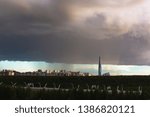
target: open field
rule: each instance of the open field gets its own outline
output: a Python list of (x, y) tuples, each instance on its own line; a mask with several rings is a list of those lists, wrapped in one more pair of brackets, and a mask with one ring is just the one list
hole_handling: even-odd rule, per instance
[(20, 76), (15, 76), (11, 77), (5, 76), (0, 76), (0, 99), (17, 99), (21, 100), (32, 99), (66, 99), (64, 100), (71, 99), (97, 99), (95, 100), (103, 99), (101, 100), (108, 99), (130, 99), (134, 100), (139, 99), (141, 100), (150, 99), (150, 76), (105, 76), (97, 77), (99, 76), (83, 77), (62, 77), (42, 76), (44, 77), (30, 76), (26, 77)]

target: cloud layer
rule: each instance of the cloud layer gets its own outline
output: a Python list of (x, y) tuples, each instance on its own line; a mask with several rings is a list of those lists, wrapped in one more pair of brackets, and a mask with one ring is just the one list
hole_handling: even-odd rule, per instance
[(53, 62), (70, 63), (88, 63), (92, 64), (97, 62), (98, 55), (101, 55), (104, 64), (131, 64), (139, 65), (146, 64), (144, 65), (150, 64), (149, 54), (150, 44), (149, 38), (150, 36), (150, 11), (149, 7), (150, 3), (148, 0), (104, 0), (106, 1), (98, 0), (62, 0), (20, 0), (0, 0), (0, 56), (1, 60), (18, 60), (41, 61)]

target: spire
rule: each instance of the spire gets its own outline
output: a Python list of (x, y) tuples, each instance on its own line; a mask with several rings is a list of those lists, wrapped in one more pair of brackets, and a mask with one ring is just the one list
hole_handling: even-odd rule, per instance
[(101, 59), (99, 55), (99, 59), (98, 72), (98, 76), (101, 76)]

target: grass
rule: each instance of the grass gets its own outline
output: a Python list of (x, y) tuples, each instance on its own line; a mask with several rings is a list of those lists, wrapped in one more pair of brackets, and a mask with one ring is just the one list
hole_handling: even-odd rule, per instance
[[(150, 76), (104, 76), (98, 77), (100, 76), (82, 77), (48, 77), (28, 76), (29, 77), (21, 76), (14, 76), (10, 77), (6, 76), (0, 76), (0, 83), (3, 83), (0, 87), (0, 99), (6, 99), (11, 100), (9, 99), (16, 100), (14, 99), (22, 100), (26, 100), (31, 99), (36, 100), (34, 99), (41, 100), (47, 100), (52, 99), (50, 100), (56, 99), (60, 100), (62, 99), (66, 100), (71, 99), (79, 100), (77, 99), (84, 100), (109, 100), (113, 99), (113, 100), (117, 99), (122, 100), (126, 99), (137, 100), (135, 99), (141, 100), (145, 100), (150, 99)], [(55, 88), (52, 90), (46, 90), (42, 88), (38, 90), (34, 90), (31, 88), (23, 88), (29, 83), (33, 83), (35, 88), (40, 86), (43, 87), (46, 85), (47, 88)], [(142, 94), (140, 95), (137, 93), (139, 85), (141, 88), (142, 86)], [(118, 89), (121, 90), (121, 88), (127, 92), (125, 93), (122, 92), (118, 94), (117, 92), (117, 87), (119, 87)], [(111, 88), (112, 92), (113, 93), (109, 93), (109, 88)], [(89, 91), (85, 91), (82, 89), (90, 89)], [(55, 89), (59, 87), (60, 85), (60, 89), (56, 90)], [(63, 90), (65, 89), (70, 89), (67, 91)], [(15, 87), (12, 85), (16, 83)], [(136, 93), (132, 92), (136, 91)]]

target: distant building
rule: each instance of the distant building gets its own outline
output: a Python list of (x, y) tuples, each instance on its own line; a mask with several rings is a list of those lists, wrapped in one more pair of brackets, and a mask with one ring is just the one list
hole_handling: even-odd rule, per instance
[(99, 59), (98, 70), (98, 76), (110, 76), (110, 73), (109, 72), (102, 74), (102, 68), (101, 61), (101, 57), (99, 55)]
[(99, 55), (99, 59), (98, 70), (98, 76), (101, 76), (102, 70), (101, 63), (101, 59)]
[(39, 70), (31, 72), (19, 72), (11, 70), (4, 70), (0, 71), (0, 76), (91, 76), (91, 74), (87, 73), (83, 73), (79, 71), (75, 72), (73, 71), (59, 70), (60, 71), (56, 70), (51, 71), (49, 70), (43, 71), (39, 69)]
[(15, 75), (15, 71), (11, 70), (3, 70), (0, 72), (0, 76), (14, 76)]
[(104, 73), (103, 76), (110, 76), (110, 73), (108, 72), (106, 73)]

